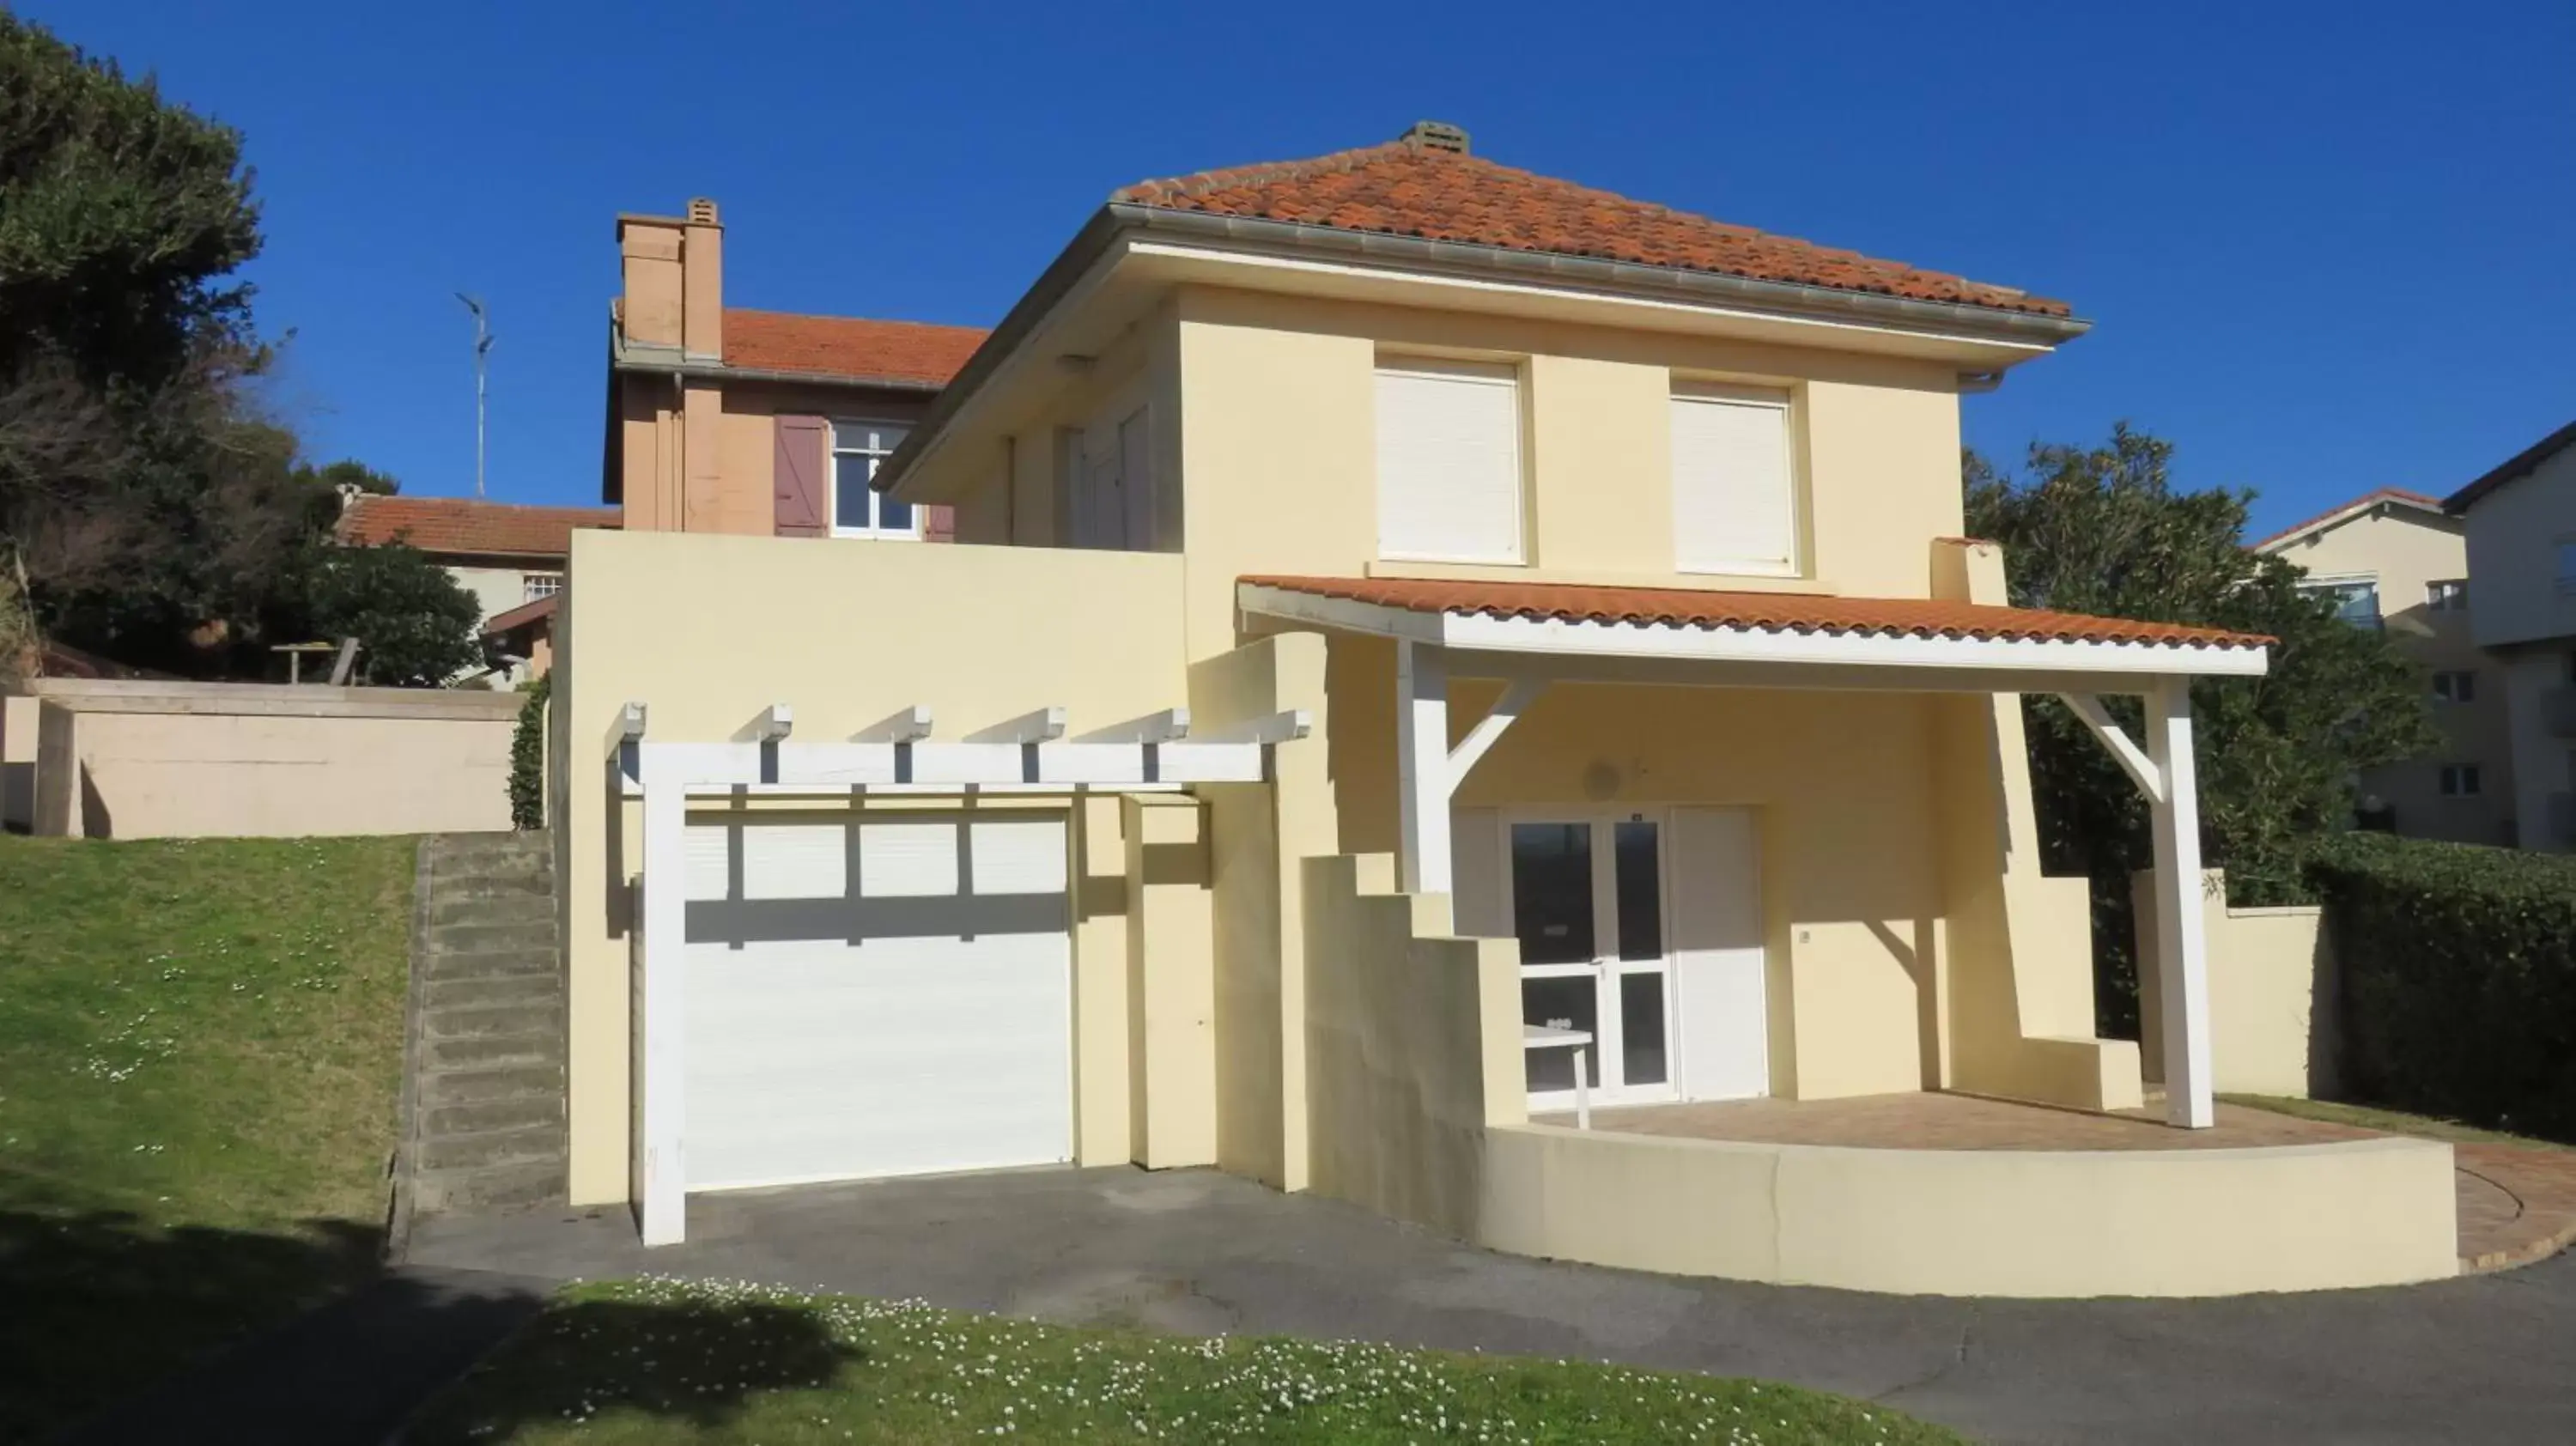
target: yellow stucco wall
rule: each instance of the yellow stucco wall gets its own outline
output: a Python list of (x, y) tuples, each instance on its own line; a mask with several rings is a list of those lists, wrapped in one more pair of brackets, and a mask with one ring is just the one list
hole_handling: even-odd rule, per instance
[[(2213, 1088), (2220, 1092), (2304, 1097), (2333, 1094), (2338, 1046), (2334, 1024), (2338, 975), (2319, 906), (2240, 908), (2227, 905), (2223, 870), (2209, 870), (2200, 894), (2207, 950)], [(2153, 871), (2134, 877), (2141, 1037), (2147, 1077), (2161, 1080), (2162, 1026)]]
[[(647, 705), (650, 738), (722, 741), (773, 701), (791, 705), (800, 738), (840, 740), (910, 704), (929, 705), (945, 738), (1053, 705), (1066, 706), (1075, 733), (1169, 707), (1188, 697), (1179, 611), (1181, 560), (1170, 556), (674, 534), (581, 532), (574, 539), (554, 721), (564, 758), (557, 847), (565, 898), (570, 1017), (571, 1193), (578, 1204), (627, 1198), (629, 878), (640, 865), (639, 819), (610, 798), (605, 747), (618, 707), (630, 700)], [(1130, 1158), (1127, 862), (1115, 798), (1092, 798), (1077, 818), (1076, 959), (1077, 1157), (1090, 1164)]]

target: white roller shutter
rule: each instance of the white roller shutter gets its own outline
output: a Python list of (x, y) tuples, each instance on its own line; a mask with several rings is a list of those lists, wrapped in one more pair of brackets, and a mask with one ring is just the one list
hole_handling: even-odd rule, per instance
[(1057, 1162), (1072, 1156), (1070, 947), (1065, 825), (1061, 813), (897, 812), (832, 820), (694, 822), (689, 829), (684, 1158), (689, 1189), (719, 1188)]
[(1786, 395), (1746, 390), (1695, 387), (1677, 390), (1670, 399), (1676, 568), (1688, 572), (1789, 575), (1797, 568), (1797, 530)]
[(1376, 457), (1379, 506), (1379, 556), (1392, 559), (1516, 563), (1523, 559), (1523, 513), (1519, 389), (1515, 367), (1467, 363), (1410, 362), (1376, 372)]

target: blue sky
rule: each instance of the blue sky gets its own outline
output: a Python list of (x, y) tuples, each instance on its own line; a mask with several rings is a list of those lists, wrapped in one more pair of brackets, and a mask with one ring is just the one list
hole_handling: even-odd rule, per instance
[(2256, 486), (2261, 529), (2381, 484), (2447, 492), (2576, 414), (2576, 5), (1711, 5), (1632, 11), (1559, 5), (1261, 6), (453, 3), (425, 6), (33, 0), (20, 11), (246, 132), (269, 246), (253, 272), (264, 330), (295, 333), (273, 397), (319, 460), (354, 454), (426, 494), (472, 490), (471, 324), (451, 293), (477, 291), (494, 309), (491, 491), (507, 501), (596, 500), (607, 302), (617, 285), (612, 216), (714, 195), (727, 219), (729, 304), (978, 324), (994, 322), (1110, 189), (1136, 179), (1377, 142), (1424, 116), (1469, 127), (1479, 154), (1726, 219), (2071, 299), (2097, 330), (1965, 407), (1971, 444), (2015, 457), (2030, 439), (2093, 441), (2121, 417), (2175, 441), (2184, 486)]

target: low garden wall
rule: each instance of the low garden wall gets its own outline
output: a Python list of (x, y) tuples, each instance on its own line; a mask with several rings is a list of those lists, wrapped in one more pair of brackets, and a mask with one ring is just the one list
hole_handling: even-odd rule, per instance
[(507, 693), (146, 681), (50, 680), (26, 685), (36, 716), (30, 824), (36, 834), (118, 838), (354, 835), (507, 830), (511, 823), (507, 780), (518, 697)]
[[(2208, 962), (2213, 1082), (2217, 1092), (2327, 1098), (2337, 1092), (2339, 1076), (2339, 985), (2335, 957), (2319, 906), (2238, 907), (2227, 904), (2224, 871), (2209, 870), (2201, 892)], [(2133, 877), (2139, 978), (2140, 1051), (2147, 1078), (2161, 1082), (2163, 1058), (2154, 873), (2145, 870)]]

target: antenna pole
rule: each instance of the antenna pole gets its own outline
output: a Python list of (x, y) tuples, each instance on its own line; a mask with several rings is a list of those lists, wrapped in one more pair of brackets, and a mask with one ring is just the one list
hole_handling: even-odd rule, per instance
[(488, 354), (494, 339), (489, 331), (486, 307), (480, 299), (460, 292), (457, 296), (473, 315), (476, 328), (475, 357), (476, 389), (476, 446), (475, 495), (479, 500), (486, 495), (486, 422), (488, 403)]

